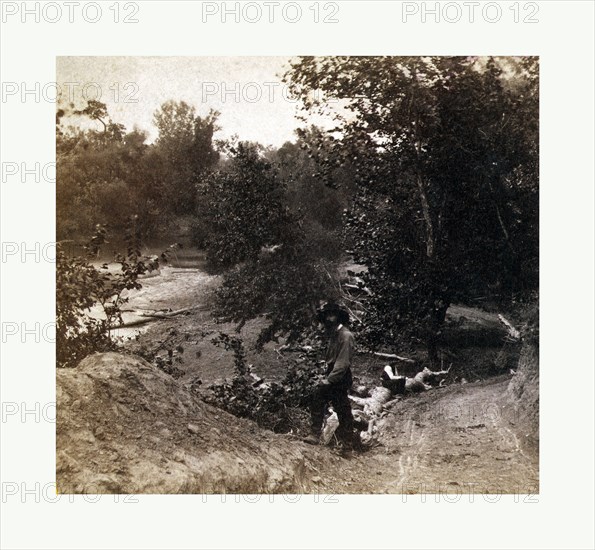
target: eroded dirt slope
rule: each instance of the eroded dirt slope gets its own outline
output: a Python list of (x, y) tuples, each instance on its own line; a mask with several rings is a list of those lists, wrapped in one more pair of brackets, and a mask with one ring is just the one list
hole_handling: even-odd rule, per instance
[(261, 430), (252, 422), (239, 419), (199, 401), (171, 377), (142, 359), (113, 353), (89, 356), (75, 369), (62, 369), (57, 371), (57, 485), (60, 493), (216, 493), (220, 492), (257, 493), (269, 492), (286, 493), (311, 492), (313, 467), (325, 462), (325, 453), (296, 441)]
[(57, 427), (57, 482), (60, 493), (403, 493), (470, 493), (535, 493), (538, 485), (538, 458), (536, 445), (526, 445), (521, 432), (527, 426), (511, 415), (510, 379), (504, 378), (432, 390), (420, 396), (412, 396), (394, 405), (380, 422), (379, 445), (367, 452), (346, 457), (339, 456), (327, 448), (308, 446), (290, 436), (277, 435), (259, 428), (251, 421), (239, 419), (200, 401), (173, 378), (139, 358), (112, 353), (89, 356), (75, 369), (59, 369), (57, 375), (58, 422)]

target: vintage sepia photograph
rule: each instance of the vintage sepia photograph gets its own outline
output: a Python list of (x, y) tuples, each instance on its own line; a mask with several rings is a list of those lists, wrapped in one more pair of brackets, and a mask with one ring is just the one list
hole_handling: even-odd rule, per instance
[(148, 57), (56, 57), (56, 81), (61, 91), (56, 103), (56, 483), (58, 494), (441, 494), (538, 495), (540, 491), (539, 446), (539, 56), (447, 56)]

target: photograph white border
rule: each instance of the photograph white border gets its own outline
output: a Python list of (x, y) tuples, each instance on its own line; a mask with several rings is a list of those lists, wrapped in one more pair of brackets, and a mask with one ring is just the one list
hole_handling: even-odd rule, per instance
[[(0, 527), (2, 548), (399, 548), (593, 548), (593, 346), (594, 154), (593, 125), (594, 5), (591, 1), (519, 2), (538, 5), (537, 22), (514, 21), (514, 2), (490, 2), (501, 7), (501, 19), (491, 22), (476, 13), (472, 23), (467, 15), (453, 23), (431, 14), (435, 2), (338, 1), (337, 23), (313, 22), (312, 2), (301, 2), (304, 17), (292, 23), (280, 16), (253, 22), (211, 16), (203, 23), (205, 5), (218, 2), (138, 0), (137, 23), (114, 22), (113, 1), (99, 2), (104, 16), (95, 23), (85, 20), (81, 11), (55, 22), (11, 12), (5, 6), (23, 2), (3, 2), (0, 45), (0, 81), (29, 89), (23, 102), (8, 94), (1, 103), (0, 161), (44, 166), (55, 160), (55, 104), (43, 97), (43, 86), (56, 81), (56, 56), (235, 55), (538, 55), (541, 63), (540, 238), (541, 291), (540, 396), (541, 402), (540, 495), (503, 496), (493, 503), (483, 497), (451, 499), (420, 495), (322, 496), (242, 498), (192, 495), (83, 498), (55, 495), (50, 484), (55, 480), (55, 426), (45, 405), (55, 402), (55, 349), (42, 332), (55, 318), (55, 264), (32, 244), (55, 241), (55, 185), (45, 177), (1, 181), (1, 241), (33, 246), (25, 262), (3, 257), (1, 284), (2, 323), (39, 323), (39, 342), (32, 334), (2, 342), (1, 403), (37, 404), (22, 422), (2, 418), (0, 475), (3, 486)], [(48, 2), (24, 2), (33, 9)], [(462, 5), (470, 2), (441, 2)]]

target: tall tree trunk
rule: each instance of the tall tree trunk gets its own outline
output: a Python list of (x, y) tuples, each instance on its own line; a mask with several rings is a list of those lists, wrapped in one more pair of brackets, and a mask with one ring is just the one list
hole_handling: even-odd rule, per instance
[(506, 243), (513, 255), (515, 251), (511, 241), (509, 232), (506, 225), (499, 203), (500, 196), (504, 198), (504, 206), (506, 203), (506, 197), (504, 187), (498, 178), (497, 184), (498, 190), (495, 191), (491, 180), (488, 180), (488, 187), (490, 191), (491, 199), (494, 206), (497, 218)]
[(435, 237), (434, 226), (431, 214), (425, 183), (422, 177), (418, 174), (416, 178), (417, 180), (417, 184), (420, 196), (421, 206), (426, 228), (426, 252), (427, 256), (430, 261), (433, 259), (435, 252)]
[(507, 201), (507, 196), (505, 187), (502, 181), (502, 176), (488, 180), (488, 187), (491, 199), (500, 228), (504, 238), (508, 252), (508, 261), (510, 265), (507, 275), (503, 282), (505, 289), (513, 293), (517, 291), (522, 287), (521, 266), (521, 260), (513, 244), (507, 225), (507, 220), (511, 220), (510, 208)]
[(440, 330), (444, 322), (447, 310), (450, 304), (445, 301), (435, 297), (431, 310), (428, 325), (428, 330), (426, 342), (428, 353), (428, 358), (433, 369), (439, 368), (440, 364), (439, 356), (440, 340), (439, 336)]
[[(426, 232), (426, 248), (428, 283), (427, 287), (430, 295), (428, 299), (429, 306), (428, 319), (426, 327), (426, 342), (428, 355), (431, 365), (435, 368), (439, 362), (438, 352), (439, 344), (439, 332), (444, 320), (448, 304), (444, 308), (444, 302), (439, 289), (444, 286), (437, 279), (435, 267), (435, 262), (437, 243), (437, 237), (434, 219), (438, 220), (440, 226), (442, 211), (434, 218), (428, 196), (427, 187), (422, 168), (422, 139), (419, 133), (420, 125), (419, 111), (416, 117), (414, 129), (414, 142), (416, 161), (416, 180)], [(417, 78), (417, 71), (413, 71), (416, 78)], [(445, 203), (443, 202), (442, 209)]]
[(426, 234), (426, 249), (428, 277), (428, 291), (430, 295), (428, 299), (429, 306), (428, 319), (426, 327), (426, 343), (429, 361), (434, 369), (439, 365), (439, 332), (445, 317), (446, 309), (440, 307), (442, 301), (438, 291), (440, 284), (436, 277), (434, 264), (436, 253), (436, 230), (428, 197), (426, 183), (423, 177), (418, 173), (416, 179), (419, 193), (422, 212), (425, 224)]

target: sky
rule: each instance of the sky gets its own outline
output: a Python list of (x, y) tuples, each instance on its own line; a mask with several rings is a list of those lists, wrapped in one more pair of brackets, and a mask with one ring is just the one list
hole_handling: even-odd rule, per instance
[[(241, 140), (257, 141), (265, 145), (279, 146), (289, 140), (294, 140), (294, 130), (303, 124), (296, 118), (298, 104), (289, 97), (281, 78), (288, 66), (289, 58), (273, 57), (57, 57), (57, 80), (61, 94), (59, 104), (74, 102), (77, 109), (87, 104), (84, 99), (96, 99), (106, 104), (112, 120), (125, 125), (129, 131), (135, 126), (149, 133), (149, 143), (157, 137), (157, 131), (152, 121), (153, 113), (167, 100), (182, 100), (195, 106), (198, 115), (205, 116), (211, 108), (220, 111), (219, 124), (222, 129), (215, 137), (224, 138), (237, 134)], [(87, 122), (78, 117), (69, 117), (65, 123), (81, 125), (101, 125), (97, 121)]]

